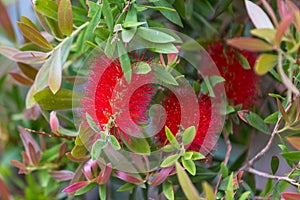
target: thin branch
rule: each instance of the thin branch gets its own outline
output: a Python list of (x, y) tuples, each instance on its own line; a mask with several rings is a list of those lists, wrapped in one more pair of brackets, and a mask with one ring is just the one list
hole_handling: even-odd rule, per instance
[[(222, 133), (223, 136), (227, 146), (227, 150), (225, 156), (224, 161), (223, 161), (225, 165), (227, 165), (229, 160), (230, 155), (232, 150), (232, 146), (229, 138), (228, 135), (225, 130)], [(222, 178), (222, 174), (220, 174), (220, 175), (217, 182), (215, 189), (215, 194), (217, 194), (219, 185), (220, 185)]]
[[(239, 171), (243, 171), (246, 170), (254, 165), (254, 163), (261, 159), (265, 154), (271, 147), (275, 137), (277, 133), (281, 122), (283, 118), (282, 119), (282, 115), (277, 121), (276, 125), (275, 126), (268, 142), (264, 148), (250, 160), (243, 166), (241, 167)], [(292, 104), (290, 103), (285, 110), (288, 111), (290, 108)]]
[(285, 176), (277, 176), (268, 174), (257, 170), (253, 168), (248, 168), (248, 170), (247, 171), (253, 174), (263, 177), (273, 179), (280, 181), (285, 181), (295, 186), (300, 187), (300, 184), (294, 180), (289, 178)]

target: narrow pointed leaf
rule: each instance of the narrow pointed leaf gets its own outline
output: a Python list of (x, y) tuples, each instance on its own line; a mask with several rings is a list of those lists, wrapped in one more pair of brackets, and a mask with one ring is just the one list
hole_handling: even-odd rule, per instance
[(87, 181), (80, 181), (82, 182), (78, 182), (71, 185), (64, 189), (63, 192), (70, 193), (71, 193), (75, 192), (81, 188), (82, 188), (90, 183)]
[(227, 40), (227, 44), (234, 47), (239, 49), (241, 50), (256, 51), (260, 52), (261, 51), (268, 51), (273, 50), (273, 47), (265, 42), (258, 39), (250, 38), (235, 38)]
[(215, 200), (216, 198), (213, 191), (212, 187), (206, 182), (204, 182), (202, 183), (202, 187), (203, 189), (205, 194), (205, 198), (208, 200)]
[(199, 200), (201, 199), (197, 190), (191, 181), (189, 177), (184, 170), (181, 165), (177, 162), (176, 161), (176, 166), (177, 176), (181, 187), (183, 191), (187, 198), (187, 199), (192, 200)]
[(168, 181), (165, 181), (162, 186), (163, 190), (163, 192), (165, 196), (168, 200), (174, 200), (174, 192), (172, 183)]
[(165, 43), (174, 42), (175, 40), (175, 38), (165, 33), (158, 30), (143, 27), (139, 27), (137, 33), (142, 38), (151, 42), (158, 43)]
[(70, 36), (72, 32), (73, 26), (72, 12), (72, 8), (71, 1), (69, 0), (60, 0), (60, 1), (58, 9), (58, 25), (61, 32), (65, 35)]
[(278, 46), (279, 46), (283, 36), (284, 36), (285, 32), (286, 32), (293, 21), (294, 19), (294, 13), (289, 13), (281, 22), (277, 28), (277, 30), (275, 36), (275, 45)]
[(254, 24), (256, 28), (271, 28), (273, 29), (274, 27), (271, 21), (265, 12), (259, 6), (252, 2), (248, 0), (245, 1), (247, 11), (253, 24)]
[[(58, 48), (54, 53), (51, 58), (51, 63), (49, 68), (49, 72), (48, 83), (49, 87), (53, 94), (56, 94), (60, 88), (62, 81), (62, 58), (61, 60), (62, 55), (61, 48)], [(64, 53), (66, 53), (65, 51)]]
[(3, 29), (6, 34), (11, 40), (15, 42), (16, 41), (16, 37), (15, 33), (11, 20), (7, 11), (7, 9), (4, 4), (3, 1), (0, 1), (0, 8), (1, 12), (0, 17), (0, 25)]
[(50, 43), (41, 35), (41, 33), (34, 28), (26, 24), (21, 22), (17, 22), (18, 25), (22, 33), (27, 39), (31, 41), (35, 44), (43, 48), (48, 49), (52, 49), (52, 47)]
[(171, 145), (175, 147), (177, 149), (181, 148), (180, 147), (179, 143), (178, 142), (173, 134), (170, 129), (166, 126), (165, 127), (165, 131), (167, 140), (169, 141)]

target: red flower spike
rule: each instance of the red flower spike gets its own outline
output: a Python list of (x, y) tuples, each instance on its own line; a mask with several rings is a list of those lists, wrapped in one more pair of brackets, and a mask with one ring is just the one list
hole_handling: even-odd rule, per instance
[[(212, 145), (214, 140), (216, 139), (216, 133), (218, 132), (213, 129), (209, 130), (210, 127), (218, 127), (219, 122), (212, 113), (212, 107), (210, 98), (206, 95), (202, 95), (202, 96), (198, 98), (199, 110), (199, 122), (197, 131), (194, 140), (188, 148), (190, 150), (199, 151), (201, 147), (205, 152), (202, 153), (208, 153), (213, 147)], [(181, 116), (180, 103), (176, 97), (173, 93), (170, 93), (164, 98), (163, 105), (167, 115), (165, 126), (168, 126), (174, 135), (178, 134), (179, 129), (178, 125), (180, 124)], [(165, 131), (163, 128), (157, 135), (159, 141), (163, 144), (167, 143)]]
[(220, 72), (220, 74), (225, 80), (225, 89), (228, 100), (234, 105), (243, 104), (243, 109), (248, 109), (252, 107), (257, 103), (258, 97), (258, 88), (259, 78), (252, 69), (247, 70), (243, 68), (240, 62), (239, 57), (239, 53), (245, 57), (248, 61), (251, 68), (253, 68), (256, 58), (254, 53), (248, 52), (240, 52), (230, 47), (224, 47), (222, 43), (217, 43), (209, 46), (207, 50), (209, 54), (217, 66)]
[[(83, 107), (83, 111), (88, 113), (92, 116), (93, 120), (99, 124), (101, 130), (105, 130), (105, 125), (108, 123), (110, 118), (114, 117), (118, 117), (118, 113), (113, 113), (112, 107), (116, 100), (115, 98), (119, 95), (122, 96), (123, 88), (127, 88), (131, 85), (127, 83), (123, 77), (123, 73), (119, 61), (112, 62), (107, 57), (103, 57), (96, 61), (94, 66), (91, 72), (88, 83), (85, 89), (86, 92), (85, 97), (81, 102)], [(154, 90), (148, 83), (135, 90), (130, 99), (129, 106), (130, 117), (136, 124), (140, 124), (144, 123), (147, 119), (145, 115), (153, 94), (154, 94)], [(128, 135), (122, 131), (119, 127), (115, 127), (110, 130), (110, 133), (114, 135), (119, 139), (123, 136), (129, 140)], [(137, 80), (138, 75), (133, 74), (131, 83)], [(116, 87), (119, 84), (126, 86), (121, 86)], [(124, 119), (118, 119), (121, 121)]]

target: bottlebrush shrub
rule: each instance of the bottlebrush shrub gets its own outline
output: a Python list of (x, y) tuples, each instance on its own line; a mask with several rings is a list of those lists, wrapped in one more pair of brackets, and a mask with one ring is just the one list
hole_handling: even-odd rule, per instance
[(253, 69), (256, 59), (256, 54), (251, 52), (241, 51), (241, 52), (229, 46), (225, 46), (220, 42), (217, 43), (211, 44), (206, 48), (209, 54), (217, 66), (219, 70), (221, 75), (225, 80), (225, 89), (228, 101), (233, 105), (243, 104), (243, 108), (251, 108), (256, 105), (258, 101), (259, 89), (258, 91), (260, 79), (258, 75), (256, 75)]
[[(119, 60), (112, 61), (106, 57), (102, 57), (97, 59), (91, 71), (87, 85), (85, 88), (85, 98), (81, 102), (84, 113), (88, 113), (100, 127), (103, 132), (108, 128), (111, 134), (116, 136), (121, 142), (122, 136), (129, 140), (128, 135), (118, 127), (107, 127), (108, 123), (112, 120), (116, 120), (116, 119), (120, 113), (113, 113), (112, 108), (115, 105), (116, 101), (120, 101), (120, 96), (124, 96), (124, 92), (132, 90), (134, 86), (131, 84), (127, 84), (123, 76), (123, 72)], [(155, 92), (154, 88), (149, 84), (145, 84), (135, 90), (130, 99), (129, 104), (129, 114), (133, 121), (138, 124), (144, 123), (147, 121), (146, 112), (153, 95)], [(140, 82), (140, 78), (134, 73), (131, 82), (136, 84)], [(114, 108), (120, 112), (125, 112), (126, 109), (120, 108)], [(125, 84), (121, 87), (116, 87), (118, 84)], [(127, 119), (119, 119), (123, 121)]]

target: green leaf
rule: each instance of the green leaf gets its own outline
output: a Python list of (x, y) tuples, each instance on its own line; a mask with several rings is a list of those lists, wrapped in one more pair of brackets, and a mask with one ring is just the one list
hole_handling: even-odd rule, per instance
[(278, 119), (278, 112), (274, 112), (276, 113), (273, 113), (264, 119), (264, 122), (268, 124), (276, 124), (276, 123)]
[(198, 152), (193, 152), (192, 159), (193, 160), (200, 160), (205, 158), (205, 156)]
[(294, 161), (299, 161), (300, 159), (300, 152), (298, 151), (293, 151), (291, 152), (286, 152), (281, 154), (283, 158), (287, 159), (285, 160)]
[(277, 63), (278, 59), (278, 57), (277, 55), (265, 54), (261, 54), (257, 59), (254, 67), (255, 71), (258, 75), (263, 75), (270, 71), (270, 70), (274, 68)]
[(196, 172), (196, 167), (194, 161), (192, 160), (181, 159), (183, 166), (191, 175), (195, 176)]
[(145, 155), (149, 155), (151, 152), (151, 151), (150, 147), (146, 139), (142, 138), (132, 138), (131, 136), (130, 140), (130, 144), (129, 141), (128, 143), (126, 139), (122, 140), (130, 150), (136, 153), (144, 155), (145, 153)]
[(277, 172), (279, 165), (279, 158), (276, 156), (272, 156), (271, 160), (271, 164), (272, 174), (275, 174)]
[(93, 34), (97, 26), (100, 21), (102, 11), (103, 7), (104, 6), (99, 6), (96, 12), (93, 16), (87, 27), (84, 32), (84, 34), (82, 40), (83, 41), (76, 45), (80, 46), (78, 48), (83, 52), (85, 49), (83, 47), (84, 42), (87, 41), (92, 41), (94, 36), (94, 34)]
[(58, 8), (57, 4), (53, 1), (47, 0), (35, 0), (34, 2), (34, 6), (36, 10), (40, 13), (57, 21), (58, 15)]
[(171, 145), (175, 147), (175, 148), (179, 150), (180, 148), (180, 146), (178, 142), (173, 134), (170, 129), (166, 126), (165, 127), (165, 131), (167, 140), (169, 141)]
[(123, 25), (124, 28), (132, 28), (140, 26), (146, 24), (146, 22), (125, 22)]
[(270, 134), (270, 130), (269, 130), (267, 125), (264, 122), (262, 118), (258, 115), (250, 111), (241, 110), (243, 111), (238, 111), (238, 114), (239, 116), (242, 120), (258, 130), (264, 132), (262, 133)]
[(135, 65), (134, 69), (134, 73), (137, 74), (146, 74), (150, 72), (151, 70), (151, 69), (150, 65), (146, 62), (137, 62)]
[(53, 94), (49, 88), (47, 88), (39, 92), (34, 95), (34, 98), (36, 101), (41, 107), (42, 108), (46, 110), (59, 110), (75, 108), (80, 106), (80, 97), (82, 96), (71, 90), (63, 89), (63, 88), (59, 90), (56, 94)]
[(175, 164), (180, 157), (180, 156), (179, 154), (175, 154), (173, 155), (172, 155), (168, 157), (164, 160), (160, 166), (161, 167), (166, 168), (164, 167), (169, 167)]
[(24, 36), (25, 37), (29, 40), (33, 42), (35, 44), (43, 48), (51, 50), (52, 49), (52, 45), (48, 42), (44, 36), (42, 36), (42, 34), (33, 27), (30, 26), (22, 22), (17, 22), (17, 24), (21, 31)]
[(70, 36), (72, 32), (73, 28), (72, 10), (71, 0), (60, 0), (59, 6), (58, 9), (58, 25), (61, 32), (65, 35)]
[(240, 53), (237, 54), (238, 61), (245, 70), (250, 70), (251, 68), (251, 67), (247, 59), (248, 58), (244, 58), (246, 57), (244, 56)]
[(261, 28), (257, 29), (253, 29), (249, 32), (253, 35), (262, 39), (264, 39), (269, 42), (272, 43), (274, 42), (276, 31), (276, 29), (264, 28)]
[(187, 198), (187, 199), (194, 200), (199, 200), (201, 199), (197, 190), (193, 184), (192, 183), (189, 177), (183, 169), (179, 162), (176, 162), (176, 166), (177, 176), (181, 187), (183, 191)]
[(106, 184), (101, 184), (99, 187), (99, 194), (100, 200), (106, 200), (107, 199), (106, 196)]
[(170, 144), (167, 145), (166, 144), (163, 148), (163, 151), (166, 152), (172, 152), (179, 149), (177, 149), (177, 148)]
[(223, 178), (226, 178), (228, 175), (228, 169), (226, 165), (225, 165), (223, 161), (221, 164), (221, 169), (220, 170)]
[(252, 193), (249, 191), (244, 192), (240, 197), (239, 200), (247, 200), (248, 198), (248, 196)]
[(213, 191), (212, 187), (206, 182), (203, 182), (202, 184), (203, 192), (204, 190), (206, 200), (215, 200), (216, 198)]
[(90, 183), (82, 188), (81, 188), (75, 192), (75, 196), (78, 196), (86, 193), (92, 189), (97, 186), (97, 183), (92, 182)]
[(124, 185), (117, 189), (117, 192), (122, 192), (130, 190), (130, 191), (136, 187), (137, 187), (135, 184), (131, 183), (125, 183)]
[(227, 188), (225, 192), (226, 196), (226, 200), (234, 200), (233, 185), (233, 174), (232, 172), (229, 178)]
[(125, 48), (123, 43), (120, 41), (117, 42), (117, 43), (119, 59), (120, 59), (121, 67), (124, 74), (125, 78), (128, 83), (130, 83), (132, 76), (132, 69), (130, 59)]
[(110, 141), (109, 139), (110, 143), (115, 150), (120, 150), (121, 148), (121, 147), (117, 139), (114, 135), (110, 135), (109, 138), (110, 136)]
[(131, 28), (133, 29), (123, 29), (121, 35), (122, 33), (122, 38), (123, 42), (128, 43), (131, 41), (135, 34), (137, 30), (136, 28)]
[(21, 18), (23, 22), (24, 23), (33, 28), (37, 30), (38, 31), (39, 31), (35, 24), (28, 18), (24, 16), (21, 16)]
[(201, 85), (201, 92), (204, 94), (209, 93), (210, 98), (211, 97), (215, 97), (215, 94), (213, 88), (216, 84), (226, 81), (225, 80), (223, 77), (219, 76), (209, 76), (211, 77), (206, 76), (204, 79), (204, 81)]
[(138, 5), (137, 8), (140, 12), (141, 11), (148, 9), (156, 10), (161, 11), (168, 11), (175, 12), (177, 11), (173, 8), (166, 7), (160, 6), (152, 6), (142, 5)]
[(182, 141), (184, 145), (188, 145), (188, 144), (192, 143), (196, 135), (196, 130), (194, 126), (192, 126), (188, 128), (183, 132)]
[[(51, 63), (49, 67), (49, 72), (48, 83), (50, 90), (54, 93), (52, 94), (56, 94), (59, 90), (61, 86), (62, 80), (62, 61), (61, 59), (62, 55), (61, 48), (56, 49), (53, 54), (50, 59), (51, 59)], [(66, 53), (68, 52), (63, 52)]]
[(193, 155), (193, 151), (186, 151), (183, 156), (185, 160), (191, 160)]
[(91, 129), (97, 133), (99, 133), (101, 131), (96, 123), (91, 116), (87, 113), (86, 114), (86, 119), (90, 127), (91, 128), (93, 128)]
[(42, 154), (41, 162), (50, 162), (56, 159), (57, 159), (59, 150), (60, 148), (60, 144), (59, 144), (57, 145), (56, 145), (45, 150)]
[(172, 182), (168, 181), (164, 181), (162, 186), (163, 190), (163, 192), (165, 196), (168, 200), (174, 200), (174, 192)]
[(99, 139), (93, 144), (91, 152), (92, 158), (93, 160), (97, 160), (100, 156), (103, 148), (104, 149), (107, 145), (107, 141), (102, 139)]
[(111, 9), (109, 4), (108, 0), (104, 0), (102, 1), (103, 7), (103, 14), (105, 17), (105, 21), (110, 31), (113, 32), (114, 24), (114, 22)]
[(165, 33), (158, 30), (152, 29), (151, 28), (139, 27), (137, 30), (137, 34), (142, 38), (148, 41), (155, 43), (168, 43), (176, 41), (177, 40), (173, 37)]
[(115, 41), (113, 41), (113, 36), (109, 36), (109, 37), (106, 43), (105, 49), (104, 51), (106, 56), (110, 58), (113, 58), (114, 57), (117, 45), (117, 42)]
[(173, 85), (178, 86), (178, 84), (176, 80), (172, 75), (170, 72), (166, 71), (163, 67), (159, 65), (155, 65), (153, 69), (154, 71), (154, 73), (157, 78), (165, 83)]
[[(178, 13), (176, 12), (165, 10), (160, 10), (161, 13), (169, 20), (175, 24), (180, 25), (178, 26), (183, 27), (183, 25), (180, 17)], [(169, 9), (174, 9), (173, 7), (168, 1), (164, 0), (162, 0), (154, 2), (154, 5), (157, 6), (171, 8)]]

